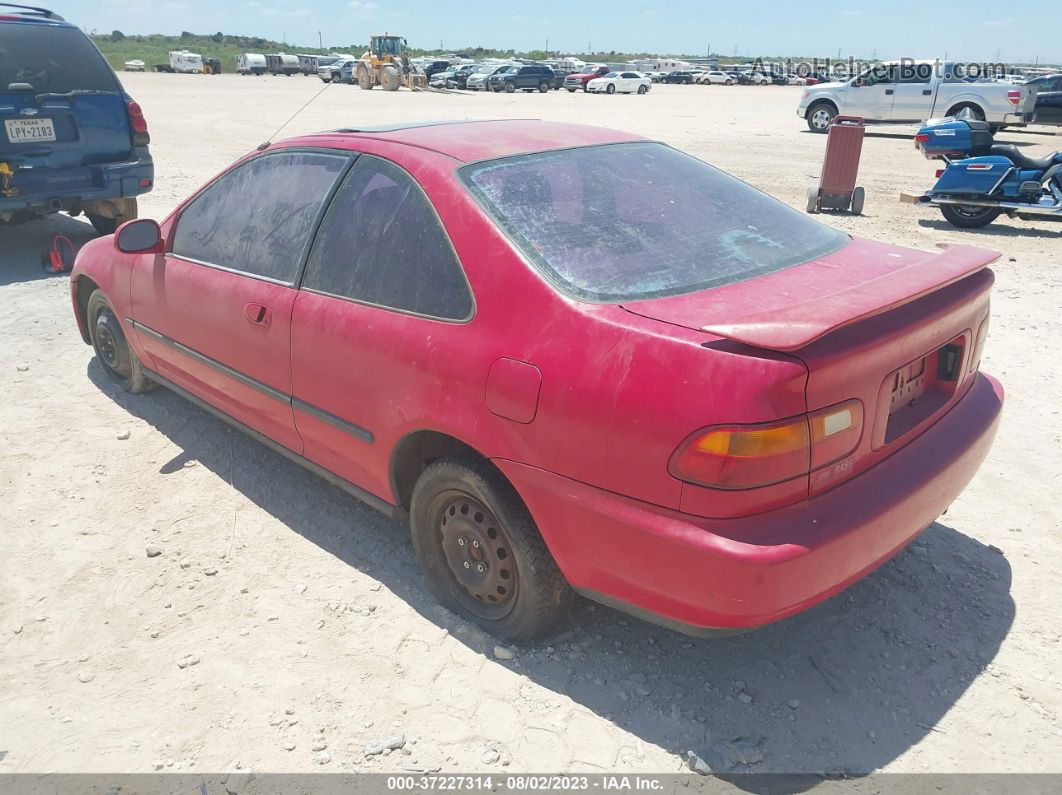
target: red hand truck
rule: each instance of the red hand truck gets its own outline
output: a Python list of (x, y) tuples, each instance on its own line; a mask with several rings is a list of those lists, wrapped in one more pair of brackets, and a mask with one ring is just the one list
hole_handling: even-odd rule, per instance
[(853, 215), (860, 215), (863, 209), (865, 197), (864, 188), (855, 184), (857, 176), (864, 133), (864, 123), (862, 117), (836, 116), (828, 131), (826, 150), (820, 179), (810, 185), (807, 191), (807, 213), (817, 213), (824, 209), (850, 211)]

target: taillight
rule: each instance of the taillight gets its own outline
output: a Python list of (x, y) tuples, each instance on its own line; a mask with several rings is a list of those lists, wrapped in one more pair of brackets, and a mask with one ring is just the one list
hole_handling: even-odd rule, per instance
[(919, 134), (914, 137), (914, 145), (916, 149), (921, 148), (921, 144), (926, 144), (929, 140), (929, 134)]
[(862, 434), (863, 420), (862, 404), (857, 400), (850, 400), (809, 414), (773, 423), (750, 425), (718, 426), (701, 430), (691, 436), (674, 453), (669, 465), (670, 474), (681, 480), (714, 488), (743, 489), (765, 486), (803, 476), (850, 454), (857, 446)]
[(945, 174), (945, 169), (937, 169), (935, 172), (935, 177), (938, 179), (943, 176), (944, 172)]
[(1012, 90), (1007, 92), (1007, 99), (1009, 103), (1016, 106), (1020, 103), (1021, 95), (1021, 90)]
[(127, 102), (127, 111), (133, 135), (133, 143), (137, 146), (145, 146), (149, 144), (150, 140), (147, 123), (143, 113), (142, 109), (137, 102), (131, 100)]
[(832, 463), (850, 454), (857, 446), (861, 437), (863, 424), (863, 413), (862, 404), (857, 398), (808, 414), (811, 433), (811, 471)]

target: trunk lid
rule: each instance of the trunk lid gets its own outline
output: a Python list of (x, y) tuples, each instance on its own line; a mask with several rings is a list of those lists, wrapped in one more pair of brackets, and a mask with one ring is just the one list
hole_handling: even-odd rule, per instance
[(987, 268), (1000, 254), (968, 246), (948, 246), (938, 255), (858, 239), (844, 249), (809, 263), (718, 289), (622, 305), (629, 312), (756, 347), (785, 352), (802, 360), (807, 368), (806, 402), (809, 413), (856, 397), (863, 403), (863, 433), (853, 454), (811, 473), (809, 491), (813, 494), (829, 488), (879, 462), (927, 428), (965, 393), (976, 374), (993, 276)]

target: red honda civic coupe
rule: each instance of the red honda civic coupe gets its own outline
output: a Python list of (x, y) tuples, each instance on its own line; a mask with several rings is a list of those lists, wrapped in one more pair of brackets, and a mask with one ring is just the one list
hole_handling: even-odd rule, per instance
[(554, 628), (576, 593), (694, 635), (743, 630), (783, 619), (834, 595), (895, 555), (957, 498), (989, 451), (1003, 401), (1001, 385), (978, 369), (988, 327), (993, 252), (957, 245), (932, 253), (852, 238), (667, 145), (609, 129), (535, 121), (486, 121), (338, 130), (264, 145), (209, 182), (161, 223), (138, 219), (82, 248), (72, 273), (72, 299), (79, 329), (105, 371), (130, 393), (162, 384), (388, 514), (409, 518), (414, 549), (430, 588), (443, 604), (504, 639), (530, 639)]

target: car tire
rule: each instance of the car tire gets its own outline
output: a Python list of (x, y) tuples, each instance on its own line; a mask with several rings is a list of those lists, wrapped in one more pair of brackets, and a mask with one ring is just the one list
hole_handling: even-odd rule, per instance
[(733, 85), (733, 81), (731, 80), (726, 80), (725, 83), (726, 86), (731, 86)]
[(110, 218), (94, 214), (86, 214), (89, 221), (93, 227), (100, 236), (104, 236), (113, 234), (122, 221), (122, 219), (116, 218)]
[(505, 83), (504, 88), (505, 92), (510, 94), (516, 92), (516, 86), (514, 82), (510, 81)]
[(138, 217), (138, 203), (136, 197), (112, 200), (120, 205), (122, 212), (113, 218), (86, 211), (85, 215), (98, 234), (102, 236), (114, 234), (118, 227), (124, 222)]
[(644, 85), (640, 85), (638, 88), (637, 92), (639, 95), (643, 95), (647, 93), (649, 89), (648, 90), (648, 86)]
[(572, 88), (566, 88), (566, 92), (567, 91), (570, 93), (574, 93), (576, 89)]
[(606, 93), (610, 94), (614, 94), (616, 92), (616, 88), (615, 85), (611, 84), (606, 87)]
[(430, 465), (419, 477), (412, 493), (410, 521), (414, 552), (432, 593), (443, 605), (497, 637), (510, 641), (528, 641), (553, 631), (570, 609), (575, 596), (553, 558), (527, 509), (515, 490), (489, 462), (473, 456), (444, 457)]
[(549, 85), (547, 82), (543, 81), (538, 84), (538, 91), (541, 93), (547, 93), (549, 89)]
[(356, 70), (357, 80), (360, 89), (365, 90), (371, 90), (374, 86), (373, 80), (366, 66), (363, 64), (358, 66)]
[(983, 109), (978, 106), (971, 103), (961, 103), (948, 110), (945, 116), (954, 116), (963, 110), (969, 109), (977, 121), (985, 121), (986, 117)]
[(863, 187), (857, 185), (853, 192), (850, 207), (850, 214), (857, 216), (861, 215), (864, 207), (865, 199), (865, 191)]
[(940, 205), (941, 211), (946, 220), (956, 227), (968, 229), (981, 228), (993, 222), (1001, 212), (998, 208), (988, 207), (970, 207), (959, 205)]
[(333, 73), (331, 77), (331, 82), (336, 83), (342, 83), (342, 78), (341, 74), (337, 73)]
[(831, 123), (837, 114), (835, 107), (831, 104), (824, 102), (820, 102), (809, 106), (806, 118), (808, 127), (812, 132), (823, 134), (827, 132)]
[(118, 318), (101, 290), (96, 289), (90, 296), (86, 306), (86, 319), (95, 355), (106, 374), (126, 392), (137, 394), (149, 392), (157, 385), (148, 378), (134, 350), (129, 346)]

